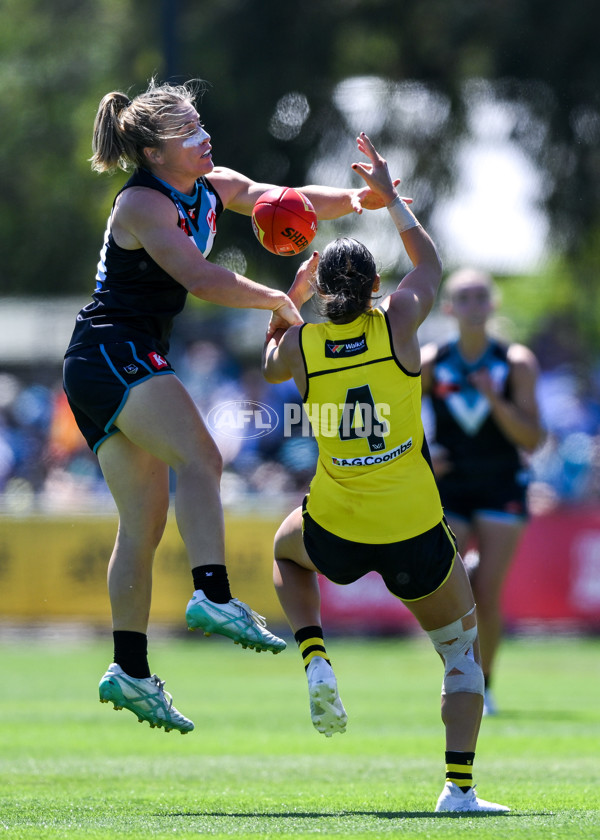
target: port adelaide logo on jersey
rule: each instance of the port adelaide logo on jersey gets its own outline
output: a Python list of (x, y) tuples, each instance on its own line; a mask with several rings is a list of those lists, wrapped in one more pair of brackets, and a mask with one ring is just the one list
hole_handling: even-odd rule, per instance
[(352, 357), (366, 352), (368, 348), (365, 334), (359, 337), (341, 340), (342, 341), (325, 340), (325, 357), (334, 359)]

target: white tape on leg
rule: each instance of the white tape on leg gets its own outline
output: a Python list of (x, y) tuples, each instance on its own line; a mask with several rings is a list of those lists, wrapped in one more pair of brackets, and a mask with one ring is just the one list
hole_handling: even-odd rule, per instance
[(442, 686), (442, 695), (464, 692), (484, 695), (484, 678), (480, 664), (475, 660), (474, 651), (474, 645), (477, 638), (477, 624), (465, 630), (465, 620), (474, 613), (475, 606), (465, 616), (444, 627), (427, 632), (436, 650), (444, 661), (444, 678)]

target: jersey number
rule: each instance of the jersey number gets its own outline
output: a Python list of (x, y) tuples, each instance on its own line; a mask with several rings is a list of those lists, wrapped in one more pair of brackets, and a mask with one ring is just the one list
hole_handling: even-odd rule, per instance
[(388, 432), (388, 425), (385, 421), (381, 421), (377, 415), (375, 404), (369, 386), (365, 385), (348, 389), (342, 413), (342, 418), (338, 430), (339, 437), (341, 441), (354, 440), (359, 438), (367, 440), (371, 452), (382, 451), (385, 447), (384, 435)]

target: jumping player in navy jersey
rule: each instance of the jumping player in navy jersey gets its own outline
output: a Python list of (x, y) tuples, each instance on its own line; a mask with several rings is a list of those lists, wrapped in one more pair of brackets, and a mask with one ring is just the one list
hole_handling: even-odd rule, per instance
[[(257, 183), (239, 173), (213, 164), (211, 140), (195, 108), (195, 85), (176, 86), (151, 82), (147, 90), (131, 100), (122, 92), (111, 92), (101, 100), (94, 125), (92, 168), (97, 171), (134, 170), (132, 175), (115, 199), (108, 223), (91, 302), (79, 312), (64, 363), (64, 387), (79, 428), (95, 453), (118, 510), (119, 528), (107, 574), (113, 622), (114, 660), (99, 683), (100, 700), (128, 709), (151, 725), (188, 732), (194, 724), (175, 709), (162, 681), (148, 669), (147, 629), (150, 612), (153, 558), (165, 527), (169, 502), (169, 466), (176, 475), (175, 515), (192, 570), (193, 594), (186, 610), (187, 627), (227, 636), (243, 646), (278, 653), (286, 644), (267, 630), (263, 618), (231, 595), (225, 566), (223, 514), (220, 497), (221, 456), (198, 410), (168, 361), (169, 340), (175, 316), (182, 310), (188, 294), (229, 307), (271, 310), (270, 331), (300, 323), (299, 313), (288, 296), (208, 261), (220, 214), (226, 209), (249, 216), (257, 197), (275, 185)], [(321, 220), (383, 206), (372, 190), (306, 186), (301, 188), (312, 202)]]
[(471, 269), (461, 269), (449, 277), (443, 289), (443, 308), (458, 321), (459, 337), (440, 346), (428, 344), (422, 350), (422, 375), (423, 393), (430, 396), (435, 422), (435, 443), (432, 447), (432, 456), (445, 515), (457, 539), (460, 554), (464, 557), (469, 546), (476, 546), (480, 560), (471, 570), (471, 581), (477, 607), (481, 658), (485, 681), (484, 714), (494, 714), (496, 707), (490, 689), (495, 658), (502, 634), (501, 599), (502, 586), (527, 518), (527, 495), (528, 473), (524, 453), (533, 451), (542, 441), (543, 433), (535, 391), (538, 372), (537, 361), (529, 349), (519, 344), (507, 344), (492, 337), (487, 328), (495, 307), (494, 285), (489, 274)]

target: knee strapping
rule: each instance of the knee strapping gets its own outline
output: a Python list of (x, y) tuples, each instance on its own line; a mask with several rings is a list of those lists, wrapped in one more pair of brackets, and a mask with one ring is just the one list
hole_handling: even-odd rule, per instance
[(444, 662), (444, 679), (442, 685), (442, 695), (463, 692), (467, 693), (484, 694), (484, 678), (480, 664), (475, 660), (474, 645), (477, 638), (477, 627), (475, 621), (472, 626), (465, 629), (465, 620), (474, 613), (475, 606), (461, 618), (447, 626), (428, 632), (434, 646)]

